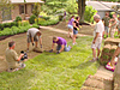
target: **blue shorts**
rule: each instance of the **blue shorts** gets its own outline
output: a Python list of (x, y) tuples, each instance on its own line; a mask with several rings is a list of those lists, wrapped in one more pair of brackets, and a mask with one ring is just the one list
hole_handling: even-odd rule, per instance
[(73, 29), (73, 26), (69, 24), (68, 23), (68, 28), (71, 29)]
[(73, 33), (74, 35), (78, 34), (78, 30), (75, 30), (74, 28)]
[(118, 30), (120, 31), (120, 27)]
[(107, 26), (105, 26), (105, 30), (108, 34), (109, 32), (109, 27)]

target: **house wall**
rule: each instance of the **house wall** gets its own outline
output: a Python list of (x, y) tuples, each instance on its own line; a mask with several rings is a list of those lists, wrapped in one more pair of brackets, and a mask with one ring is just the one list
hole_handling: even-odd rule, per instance
[(102, 19), (105, 15), (105, 11), (98, 11), (97, 14), (99, 14), (101, 18)]
[(19, 4), (13, 6), (15, 7), (12, 9), (12, 20), (15, 20), (16, 17), (19, 16), (23, 19), (25, 19), (25, 17), (30, 17), (32, 15), (32, 11), (31, 10), (32, 4), (27, 4), (27, 14), (20, 14), (19, 8)]

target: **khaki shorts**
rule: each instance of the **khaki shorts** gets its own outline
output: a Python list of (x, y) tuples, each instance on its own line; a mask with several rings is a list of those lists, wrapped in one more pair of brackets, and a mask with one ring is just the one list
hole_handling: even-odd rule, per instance
[(100, 49), (101, 47), (102, 41), (102, 37), (98, 37), (94, 45), (92, 41), (92, 43), (91, 48), (96, 49), (96, 48)]
[[(31, 38), (28, 34), (27, 36), (27, 42), (30, 43), (31, 42)], [(34, 38), (35, 43), (36, 42), (38, 42), (38, 39), (36, 35)]]

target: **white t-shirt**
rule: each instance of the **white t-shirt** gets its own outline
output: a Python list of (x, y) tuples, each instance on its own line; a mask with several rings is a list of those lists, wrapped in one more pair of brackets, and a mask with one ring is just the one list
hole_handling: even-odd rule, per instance
[(34, 37), (39, 30), (36, 28), (31, 28), (27, 31), (27, 35), (30, 35), (31, 33), (31, 37)]
[(118, 46), (119, 48), (120, 46), (120, 42)]
[(93, 33), (94, 37), (96, 36), (96, 33), (99, 33), (99, 37), (102, 37), (103, 36), (104, 26), (101, 20), (97, 23), (96, 24), (95, 29)]

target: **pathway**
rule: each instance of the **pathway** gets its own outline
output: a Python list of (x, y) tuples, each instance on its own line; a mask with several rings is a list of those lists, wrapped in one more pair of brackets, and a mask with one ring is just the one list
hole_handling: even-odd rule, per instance
[[(60, 29), (53, 28), (49, 26), (40, 26), (40, 28), (52, 31), (58, 32), (64, 34), (68, 34), (68, 32)], [(78, 36), (90, 36), (90, 35), (78, 34)]]

